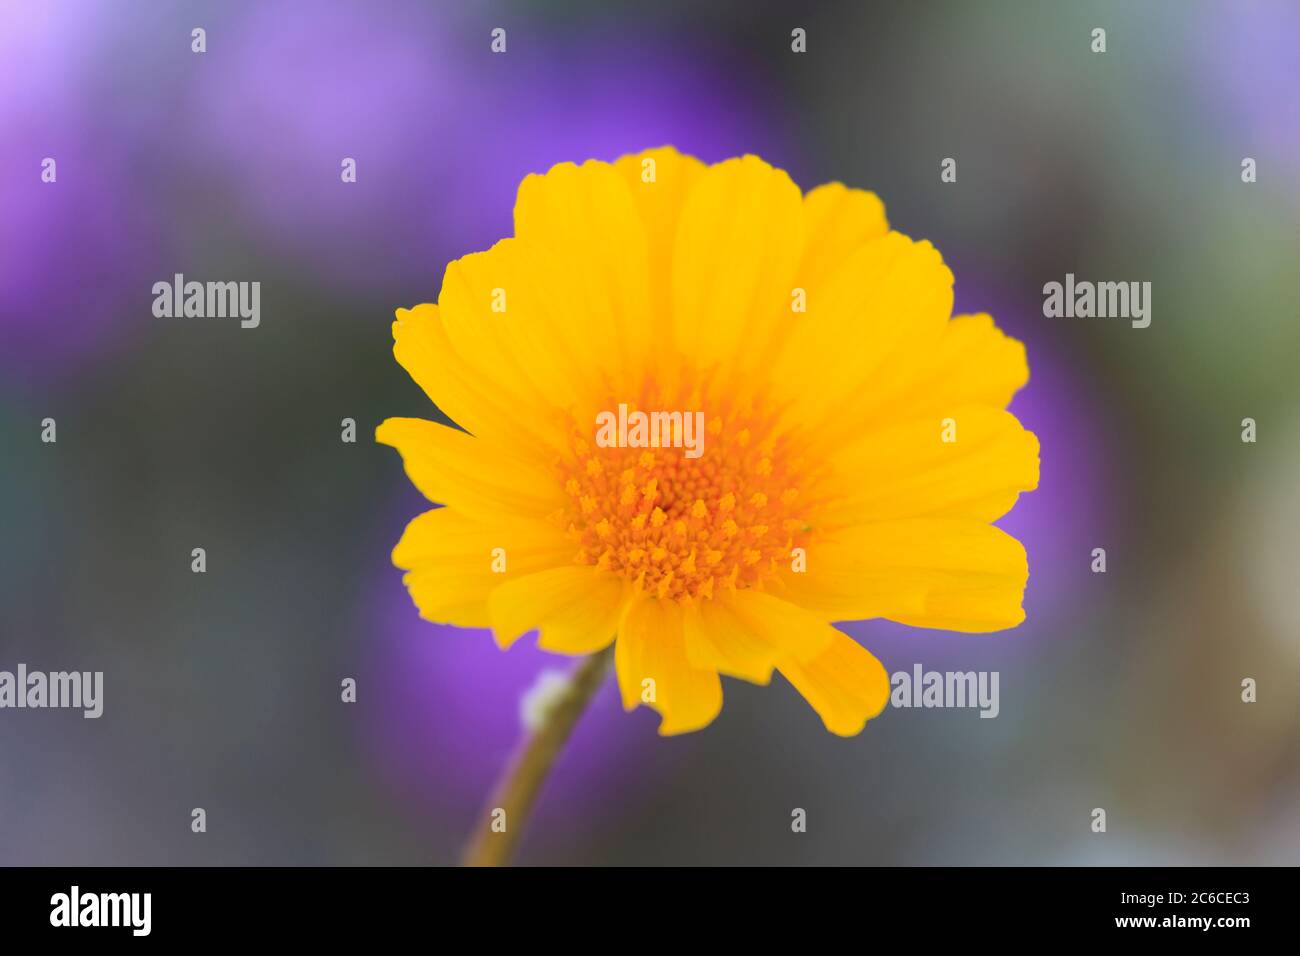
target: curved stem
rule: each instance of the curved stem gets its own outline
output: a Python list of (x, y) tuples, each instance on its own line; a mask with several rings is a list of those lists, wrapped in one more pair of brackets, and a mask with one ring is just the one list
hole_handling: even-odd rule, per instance
[[(509, 863), (521, 839), (537, 799), (555, 761), (562, 750), (579, 718), (602, 683), (612, 664), (614, 645), (585, 659), (574, 670), (562, 695), (553, 702), (541, 724), (526, 737), (494, 791), (461, 860), (466, 866), (501, 866)], [(505, 810), (505, 829), (495, 833), (492, 826), (497, 810)]]

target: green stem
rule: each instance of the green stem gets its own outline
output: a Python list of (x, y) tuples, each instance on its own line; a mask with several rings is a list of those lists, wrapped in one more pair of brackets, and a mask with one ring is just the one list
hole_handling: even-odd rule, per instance
[[(499, 866), (508, 864), (516, 851), (540, 793), (556, 760), (578, 721), (611, 668), (614, 650), (612, 642), (609, 647), (583, 660), (574, 670), (562, 695), (551, 704), (541, 723), (526, 737), (494, 791), (465, 850), (462, 861), (465, 866)], [(493, 825), (504, 810), (504, 828), (494, 832)]]

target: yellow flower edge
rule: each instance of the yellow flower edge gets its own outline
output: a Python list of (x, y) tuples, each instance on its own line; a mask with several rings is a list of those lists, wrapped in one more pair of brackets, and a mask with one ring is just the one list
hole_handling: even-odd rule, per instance
[[(1029, 566), (1022, 544), (991, 524), (1038, 482), (1038, 442), (1005, 407), (1029, 376), (1025, 350), (983, 314), (952, 316), (952, 275), (933, 246), (891, 230), (877, 196), (833, 182), (803, 195), (786, 173), (751, 155), (710, 166), (666, 146), (606, 162), (564, 163), (519, 185), (513, 237), (448, 265), (437, 303), (396, 311), (394, 355), (458, 429), (418, 419), (389, 418), (376, 438), (400, 451), (408, 477), (437, 507), (412, 520), (392, 554), (422, 618), (465, 627), (491, 628), (502, 649), (535, 628), (543, 650), (585, 656), (615, 644), (615, 666), (625, 708), (646, 704), (661, 713), (660, 734), (690, 732), (708, 725), (722, 708), (721, 674), (765, 685), (776, 669), (799, 690), (833, 734), (854, 735), (887, 704), (891, 685), (881, 662), (830, 622), (874, 618), (963, 632), (991, 632), (1019, 625)], [(703, 413), (703, 454), (688, 458), (681, 447), (624, 447), (596, 441), (598, 416), (621, 408)]]

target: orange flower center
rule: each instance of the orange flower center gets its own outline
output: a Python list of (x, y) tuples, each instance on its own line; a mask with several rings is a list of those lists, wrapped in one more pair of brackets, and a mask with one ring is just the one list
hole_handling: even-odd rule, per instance
[[(562, 519), (578, 547), (575, 561), (619, 574), (650, 595), (685, 602), (714, 596), (721, 588), (750, 588), (775, 574), (783, 561), (788, 568), (794, 549), (804, 542), (810, 527), (800, 514), (800, 492), (796, 478), (804, 466), (790, 454), (787, 441), (772, 437), (773, 414), (763, 409), (726, 407), (722, 402), (701, 402), (705, 407), (702, 455), (691, 459), (683, 447), (640, 447), (644, 442), (604, 448), (597, 441), (597, 427), (591, 422), (574, 423), (570, 458), (561, 463), (562, 480), (570, 501)], [(686, 404), (637, 406), (632, 409), (689, 408)]]

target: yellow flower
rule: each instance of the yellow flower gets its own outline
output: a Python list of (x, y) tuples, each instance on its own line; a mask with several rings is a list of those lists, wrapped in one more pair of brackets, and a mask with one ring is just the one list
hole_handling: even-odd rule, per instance
[[(1038, 482), (1038, 442), (1004, 407), (1029, 376), (1023, 346), (1002, 334), (987, 315), (952, 316), (952, 277), (935, 248), (889, 229), (881, 201), (869, 193), (830, 183), (803, 196), (787, 175), (752, 155), (710, 166), (664, 147), (609, 163), (562, 164), (522, 181), (515, 209), (515, 236), (448, 265), (438, 302), (396, 312), (395, 357), (460, 430), (417, 419), (388, 419), (376, 437), (399, 450), (411, 481), (438, 507), (413, 519), (392, 555), (423, 618), (468, 627), (490, 627), (503, 649), (535, 627), (544, 650), (586, 656), (615, 642), (615, 668), (627, 710), (645, 702), (660, 712), (663, 735), (701, 729), (721, 711), (721, 674), (765, 685), (775, 668), (799, 690), (834, 734), (853, 735), (887, 703), (890, 681), (880, 661), (829, 622), (880, 617), (917, 626), (978, 633), (1021, 623), (1027, 560), (1021, 544), (991, 524)], [(598, 442), (598, 420), (621, 414), (703, 412), (702, 454), (620, 438)]]

